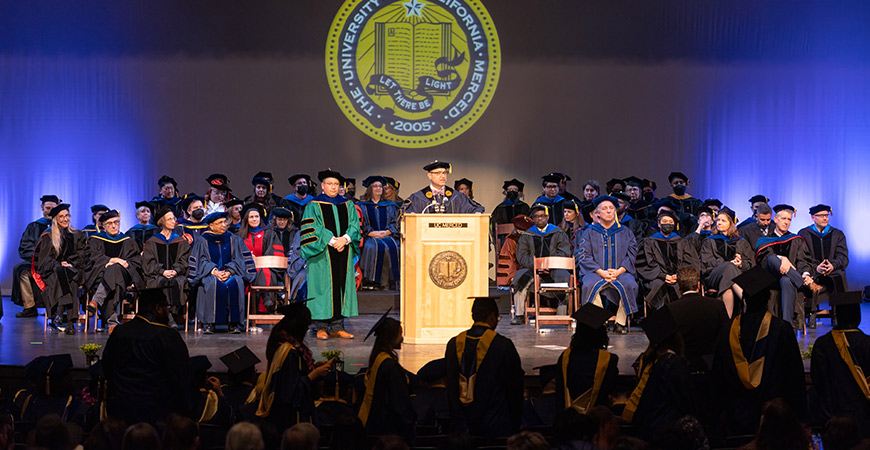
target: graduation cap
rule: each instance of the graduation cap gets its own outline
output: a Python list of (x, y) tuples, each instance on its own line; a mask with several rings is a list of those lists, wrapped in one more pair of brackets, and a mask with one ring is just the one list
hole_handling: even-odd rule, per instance
[(642, 187), (643, 180), (635, 176), (631, 176), (629, 177), (628, 177), (623, 180), (627, 186), (634, 186), (640, 188)]
[(750, 198), (749, 201), (751, 203), (755, 203), (759, 202), (768, 203), (770, 200), (766, 196), (759, 194)]
[(564, 210), (570, 209), (573, 210), (579, 215), (580, 213), (580, 209), (581, 207), (579, 202), (573, 199), (562, 201), (563, 209)]
[(535, 212), (539, 211), (543, 211), (546, 213), (545, 214), (549, 215), (549, 208), (547, 205), (540, 203), (536, 203), (532, 205), (530, 209), (529, 216), (534, 216)]
[(391, 177), (385, 176), (384, 178), (387, 180), (388, 184), (392, 185), (396, 190), (398, 190), (400, 186), (400, 183), (398, 181)]
[(656, 345), (661, 344), (677, 332), (679, 328), (670, 311), (667, 305), (650, 313), (644, 320), (641, 325), (651, 344)]
[(519, 214), (511, 220), (515, 228), (521, 231), (525, 231), (534, 226), (534, 221), (528, 216), (523, 214)]
[(49, 381), (49, 377), (57, 377), (63, 375), (73, 367), (72, 357), (69, 353), (46, 356), (41, 356), (34, 359), (25, 366), (25, 377), (38, 385), (41, 380), (45, 380), (45, 395), (51, 394), (51, 384)]
[(229, 181), (225, 174), (215, 173), (206, 178), (206, 180), (210, 186), (215, 188), (227, 191), (231, 191), (229, 185)]
[(558, 364), (553, 364), (549, 365), (544, 365), (532, 368), (539, 371), (539, 381), (541, 388), (545, 387), (548, 383), (556, 378), (559, 368)]
[(856, 325), (860, 324), (861, 318), (860, 306), (863, 300), (863, 291), (853, 291), (851, 292), (839, 292), (831, 293), (829, 299), (829, 304), (835, 308), (835, 313), (838, 323), (844, 325)]
[(206, 355), (197, 355), (189, 358), (189, 364), (191, 373), (195, 376), (203, 377), (212, 366), (212, 364)]
[(166, 295), (165, 288), (145, 288), (141, 289), (134, 289), (134, 292), (138, 293), (138, 298), (139, 308), (143, 310), (149, 310), (154, 305), (159, 304), (168, 305), (168, 299)]
[(206, 224), (210, 224), (220, 219), (226, 219), (228, 216), (228, 212), (224, 211), (225, 212), (214, 212), (210, 214), (205, 217)]
[(345, 180), (346, 184), (351, 184), (356, 185), (356, 178), (352, 178), (348, 177), (349, 178), (345, 178)]
[(388, 181), (385, 177), (378, 175), (373, 175), (366, 178), (362, 181), (362, 186), (367, 188), (375, 182), (381, 182), (382, 187), (387, 185)]
[(814, 215), (818, 213), (823, 211), (827, 211), (831, 214), (832, 210), (830, 206), (822, 204), (817, 204), (819, 205), (814, 206), (809, 209), (809, 214)]
[(57, 216), (60, 212), (66, 210), (68, 211), (71, 205), (66, 203), (61, 203), (56, 206), (49, 211), (49, 216), (53, 218), (53, 217)]
[(107, 211), (111, 209), (106, 206), (101, 204), (97, 204), (90, 207), (92, 215), (93, 214), (97, 214), (98, 212)]
[(674, 212), (679, 208), (671, 201), (671, 197), (667, 197), (656, 202), (651, 205), (656, 211), (662, 207), (666, 207)]
[(792, 212), (794, 214), (796, 211), (794, 207), (790, 205), (786, 204), (780, 204), (773, 207), (773, 211), (776, 213), (780, 213), (779, 212), (784, 210)]
[(465, 185), (470, 189), (471, 189), (473, 185), (472, 181), (466, 178), (462, 178), (460, 179), (455, 181), (454, 184), (454, 189), (459, 189), (459, 186), (464, 184)]
[(318, 172), (318, 179), (322, 182), (329, 178), (335, 178), (340, 183), (344, 183), (345, 179), (342, 176), (338, 171), (333, 171), (330, 167), (328, 169)]
[(593, 329), (597, 329), (603, 326), (608, 319), (613, 316), (613, 313), (588, 301), (570, 316), (576, 321), (578, 325), (582, 325)]
[(716, 206), (716, 207), (721, 209), (723, 207), (723, 203), (720, 200), (711, 198), (706, 200), (702, 203), (702, 207)]
[(708, 206), (702, 206), (698, 208), (697, 213), (698, 216), (703, 213), (706, 213), (711, 216), (715, 216), (716, 215), (712, 209)]
[(771, 285), (778, 283), (779, 279), (760, 265), (757, 265), (733, 279), (734, 283), (740, 286), (743, 290), (743, 296), (747, 303), (751, 301), (762, 301), (767, 302), (769, 298), (769, 292)]
[(162, 188), (162, 187), (167, 184), (171, 184), (174, 186), (172, 187), (177, 187), (177, 183), (175, 179), (166, 175), (163, 175), (159, 178), (158, 183), (158, 187)]
[(154, 205), (151, 202), (147, 201), (141, 201), (135, 203), (135, 207), (138, 212), (138, 208), (144, 207), (148, 208), (152, 215), (152, 217), (155, 211)]
[(254, 176), (254, 178), (262, 178), (268, 180), (271, 184), (271, 181), (275, 179), (274, 178), (271, 172), (263, 171), (258, 171)]
[(452, 166), (447, 162), (436, 160), (424, 166), (423, 169), (428, 172), (438, 169), (447, 169), (448, 173), (452, 173)]
[(616, 198), (630, 203), (631, 200), (629, 195), (621, 191), (620, 191), (612, 193), (614, 194), (611, 195)]
[(446, 376), (446, 362), (445, 357), (428, 362), (418, 370), (417, 375), (423, 381), (431, 383), (437, 381), (437, 380)]
[(548, 183), (554, 183), (559, 184), (563, 181), (564, 175), (560, 173), (554, 173), (550, 173), (541, 177), (542, 179), (542, 185), (546, 185)]
[(732, 223), (737, 223), (737, 217), (735, 212), (726, 206), (727, 207), (723, 207), (719, 210), (719, 214), (728, 216), (731, 219)]
[(109, 210), (102, 214), (99, 219), (99, 223), (104, 223), (109, 220), (111, 219), (120, 217), (120, 213), (116, 210)]
[(367, 334), (363, 341), (367, 340), (372, 334), (376, 334), (381, 326), (385, 323), (388, 318), (388, 314), (392, 311), (392, 305), (375, 323)]
[(654, 192), (657, 188), (657, 184), (653, 181), (647, 179), (643, 179), (642, 182), (642, 186), (640, 187), (644, 188), (648, 187), (652, 189)]
[(186, 211), (188, 210), (190, 205), (195, 201), (199, 200), (200, 202), (204, 202), (204, 198), (194, 193), (189, 193), (183, 197), (180, 204), (182, 208)]
[(289, 210), (283, 207), (276, 207), (272, 209), (271, 214), (272, 215), (279, 218), (292, 219), (293, 215), (292, 211)]
[(237, 374), (255, 366), (261, 361), (247, 346), (243, 346), (236, 350), (220, 357), (220, 359), (227, 367), (230, 373)]
[(310, 176), (306, 174), (296, 174), (288, 178), (288, 180), (291, 185), (295, 185), (296, 181), (301, 178), (306, 180), (310, 185), (312, 181), (312, 180)]
[(591, 215), (595, 208), (595, 206), (591, 201), (583, 206), (581, 210), (585, 223), (590, 224), (594, 221)]
[(43, 203), (52, 202), (57, 204), (61, 203), (61, 200), (55, 195), (42, 195), (44, 196), (40, 197), (40, 202)]
[(251, 184), (255, 186), (258, 185), (264, 185), (271, 189), (272, 185), (271, 181), (265, 178), (256, 176), (251, 179)]
[(222, 203), (223, 206), (228, 210), (232, 207), (239, 205), (243, 205), (244, 201), (240, 199), (236, 198), (229, 200)]
[(241, 215), (243, 218), (247, 215), (249, 210), (257, 210), (260, 216), (261, 220), (265, 220), (266, 216), (266, 212), (264, 207), (259, 203), (253, 202), (245, 205), (242, 210)]
[(280, 306), (276, 310), (277, 313), (282, 315), (289, 316), (297, 315), (303, 311), (308, 310), (307, 302), (314, 300), (314, 298), (306, 298), (306, 299), (288, 303), (288, 304)]
[(592, 203), (596, 209), (601, 203), (606, 201), (611, 203), (617, 209), (619, 205), (618, 199), (614, 197), (609, 195), (600, 195), (592, 200)]
[(615, 178), (613, 178), (606, 182), (606, 191), (611, 194), (614, 190), (614, 189), (617, 184), (621, 186), (624, 188), (625, 184), (624, 180), (619, 179)]
[(512, 178), (514, 179), (504, 181), (503, 186), (503, 190), (507, 190), (509, 186), (515, 186), (518, 188), (519, 192), (523, 192), (524, 188), (524, 183), (520, 181), (515, 178)]
[(674, 179), (681, 179), (688, 183), (689, 179), (685, 174), (681, 172), (675, 171), (676, 172), (672, 172), (668, 175), (668, 179), (669, 183), (672, 183)]

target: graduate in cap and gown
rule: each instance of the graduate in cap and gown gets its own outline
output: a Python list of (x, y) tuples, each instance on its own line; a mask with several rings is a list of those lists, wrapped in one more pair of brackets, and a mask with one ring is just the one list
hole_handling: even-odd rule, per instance
[[(285, 251), (276, 233), (270, 229), (265, 227), (266, 210), (258, 203), (249, 203), (242, 210), (242, 224), (238, 233), (253, 257), (268, 256), (274, 256), (285, 257)], [(258, 269), (253, 284), (259, 286), (282, 286), (284, 281), (283, 276), (285, 270), (270, 269)], [(277, 293), (272, 292), (256, 295), (256, 308), (261, 314), (273, 309), (276, 302)]]
[[(729, 316), (732, 317), (736, 300), (742, 299), (742, 288), (734, 283), (734, 278), (755, 266), (754, 252), (748, 241), (740, 236), (736, 228), (736, 214), (729, 208), (725, 207), (721, 209), (715, 221), (713, 233), (702, 242), (700, 253), (700, 266), (702, 278), (707, 289), (715, 292), (717, 296), (722, 298)], [(742, 305), (742, 301), (737, 304)]]
[(318, 426), (335, 426), (339, 421), (342, 416), (356, 416), (357, 412), (356, 409), (348, 399), (348, 393), (354, 381), (354, 377), (346, 372), (337, 370), (332, 370), (323, 378), (322, 393), (319, 399), (315, 402)]
[(117, 315), (121, 300), (126, 296), (127, 288), (132, 285), (141, 286), (143, 282), (141, 275), (142, 258), (136, 241), (120, 231), (120, 215), (115, 209), (102, 214), (99, 220), (102, 230), (88, 239), (86, 252), (88, 259), (84, 286), (86, 290), (94, 293), (88, 304), (88, 312), (95, 313), (100, 310), (100, 316), (109, 329), (118, 324)]
[(337, 193), (344, 178), (338, 172), (328, 169), (318, 173), (323, 193), (317, 196), (306, 206), (301, 229), (301, 256), (306, 259), (308, 267), (307, 276), (308, 296), (315, 299), (308, 305), (318, 329), (317, 339), (329, 339), (329, 334), (346, 339), (352, 339), (353, 335), (344, 330), (343, 319), (357, 315), (357, 298), (354, 266), (358, 260), (361, 234), (359, 218), (355, 204)]
[(108, 338), (102, 356), (103, 368), (107, 382), (107, 411), (109, 415), (131, 424), (146, 422), (153, 424), (167, 418), (172, 412), (191, 417), (193, 408), (188, 348), (178, 331), (168, 326), (169, 314), (167, 299), (162, 289), (147, 289), (139, 292), (139, 310), (134, 319), (118, 326)]
[(92, 224), (88, 224), (80, 230), (84, 233), (86, 239), (90, 238), (93, 235), (100, 231), (99, 224), (99, 219), (101, 215), (110, 210), (107, 206), (100, 204), (95, 205), (91, 206), (92, 220)]
[(244, 287), (246, 283), (252, 283), (256, 276), (256, 271), (251, 254), (242, 239), (227, 230), (227, 212), (217, 212), (206, 217), (209, 228), (202, 236), (194, 241), (189, 260), (188, 280), (198, 289), (196, 311), (197, 319), (203, 323), (203, 333), (208, 334), (214, 333), (216, 323), (227, 323), (229, 333), (241, 333), (241, 323), (245, 317)]
[(536, 199), (533, 204), (539, 204), (547, 206), (550, 211), (549, 216), (550, 223), (557, 225), (563, 221), (563, 208), (562, 204), (566, 199), (559, 194), (560, 185), (562, 184), (563, 175), (559, 173), (551, 173), (541, 177), (542, 181), (543, 194)]
[(493, 442), (494, 438), (510, 436), (519, 431), (521, 425), (523, 404), (524, 374), (518, 352), (510, 339), (495, 332), (500, 316), (494, 297), (477, 297), (472, 306), (473, 327), (450, 339), (445, 350), (447, 384), (451, 413), (451, 433), (467, 433), (474, 436), (482, 436)]
[(366, 429), (367, 435), (384, 435), (393, 434), (401, 436), (408, 444), (413, 445), (415, 437), (416, 414), (412, 404), (407, 371), (400, 365), (396, 351), (401, 348), (403, 337), (402, 327), (399, 321), (389, 317), (391, 307), (375, 324), (365, 338), (375, 335), (375, 341), (368, 361), (369, 365), (365, 377), (365, 392), (359, 413), (359, 417)]
[(720, 339), (714, 358), (712, 373), (713, 384), (719, 397), (715, 403), (720, 408), (726, 435), (752, 434), (757, 430), (764, 402), (781, 396), (801, 419), (806, 416), (806, 388), (802, 358), (791, 323), (773, 316), (767, 309), (771, 286), (777, 282), (777, 278), (761, 267), (757, 266), (733, 280), (743, 288), (746, 311), (734, 317)]
[(814, 270), (812, 274), (815, 283), (823, 288), (818, 295), (813, 295), (808, 306), (811, 312), (808, 322), (808, 327), (815, 328), (815, 316), (818, 305), (827, 299), (827, 294), (835, 292), (845, 292), (848, 285), (846, 280), (845, 271), (849, 264), (848, 249), (845, 234), (840, 230), (829, 225), (833, 210), (827, 205), (820, 204), (810, 208), (809, 212), (814, 223), (802, 229), (797, 233), (807, 244), (811, 259), (810, 264)]
[[(76, 315), (73, 306), (77, 299), (79, 283), (83, 279), (84, 253), (85, 238), (82, 232), (71, 227), (70, 222), (69, 204), (62, 203), (51, 210), (52, 226), (41, 235), (35, 251), (32, 267), (32, 275), (45, 300), (46, 314), (52, 317), (51, 324), (54, 328), (69, 334), (76, 334), (72, 316)], [(65, 319), (61, 316), (66, 316), (70, 323), (64, 328)]]
[[(412, 395), (411, 401), (417, 416), (417, 424), (427, 426), (436, 426), (449, 423), (450, 417), (450, 410), (446, 385), (446, 363), (444, 357), (428, 362), (417, 372), (417, 376), (421, 382), (422, 388)], [(440, 429), (442, 434), (446, 434), (447, 429)]]
[(87, 406), (76, 393), (76, 385), (70, 372), (73, 367), (71, 354), (57, 354), (48, 356), (39, 356), (25, 366), (25, 377), (35, 385), (31, 388), (23, 389), (17, 392), (13, 399), (13, 407), (18, 420), (35, 422), (42, 417), (49, 414), (57, 414), (65, 422), (83, 425)]
[(280, 432), (298, 423), (304, 422), (315, 423), (314, 382), (328, 373), (332, 366), (333, 360), (315, 362), (311, 351), (304, 340), (312, 321), (310, 312), (306, 305), (307, 301), (292, 303), (279, 308), (278, 312), (285, 315), (272, 329), (266, 347), (267, 370), (259, 376), (256, 386), (248, 398), (245, 406), (253, 412), (253, 416), (270, 422)]
[(164, 205), (154, 216), (159, 227), (160, 231), (147, 240), (144, 246), (142, 260), (142, 267), (146, 288), (163, 288), (169, 300), (170, 314), (179, 315), (184, 314), (187, 304), (189, 259), (191, 248), (189, 242), (174, 231), (177, 224), (175, 215), (171, 209)]
[(683, 342), (676, 323), (667, 306), (665, 306), (655, 311), (651, 311), (642, 323), (643, 329), (649, 340), (649, 347), (639, 356), (638, 383), (631, 394), (622, 414), (622, 419), (634, 426), (640, 436), (649, 439), (657, 431), (673, 425), (681, 418), (687, 415), (697, 415), (698, 407), (694, 384), (691, 378), (687, 362), (683, 355)]
[(189, 360), (194, 402), (194, 410), (192, 418), (199, 424), (214, 425), (226, 429), (232, 426), (235, 422), (235, 410), (223, 394), (222, 387), (218, 378), (208, 375), (208, 370), (213, 366), (206, 355), (192, 356)]
[[(27, 225), (20, 239), (18, 251), (20, 258), (24, 261), (15, 265), (13, 271), (13, 287), (11, 299), (13, 303), (23, 306), (24, 310), (16, 314), (17, 318), (36, 317), (37, 313), (36, 305), (43, 303), (39, 289), (33, 288), (31, 268), (36, 247), (41, 235), (51, 224), (51, 218), (50, 213), (52, 209), (62, 202), (56, 195), (45, 195), (40, 198), (40, 208), (43, 216)], [(2, 307), (0, 307), (0, 317), (2, 317)]]
[(378, 287), (386, 287), (397, 284), (400, 276), (398, 228), (399, 205), (383, 198), (383, 187), (387, 184), (387, 180), (381, 176), (369, 176), (361, 182), (366, 191), (356, 205), (361, 209), (363, 222), (361, 229), (363, 240), (363, 246), (360, 257), (360, 266), (364, 279)]
[(676, 286), (676, 273), (680, 268), (688, 266), (698, 269), (699, 259), (694, 247), (691, 242), (677, 235), (678, 221), (676, 214), (668, 210), (663, 210), (658, 217), (658, 227), (659, 231), (642, 241), (637, 257), (636, 265), (638, 276), (643, 282), (645, 292), (644, 302), (651, 307), (657, 309), (675, 300), (680, 296)]
[(607, 351), (609, 343), (605, 322), (612, 316), (611, 312), (591, 303), (586, 303), (572, 315), (577, 324), (569, 346), (559, 357), (556, 365), (555, 382), (556, 401), (554, 413), (569, 408), (574, 408), (583, 414), (596, 406), (609, 406), (609, 397), (613, 390), (618, 376), (618, 356)]
[(250, 420), (250, 417), (244, 419), (241, 413), (241, 409), (247, 400), (254, 388), (257, 376), (256, 365), (262, 361), (245, 345), (240, 348), (219, 358), (226, 365), (229, 384), (221, 386), (223, 396), (235, 411), (234, 415), (240, 420)]
[(632, 231), (618, 222), (616, 215), (618, 200), (610, 196), (598, 196), (593, 202), (598, 221), (590, 226), (578, 237), (579, 241), (574, 244), (574, 254), (577, 266), (582, 278), (582, 303), (592, 302), (606, 309), (616, 309), (616, 323), (615, 330), (623, 334), (627, 333), (625, 327), (629, 315), (637, 311), (636, 301), (638, 288), (635, 278), (635, 263), (637, 251), (637, 242)]
[(506, 198), (492, 210), (492, 224), (510, 224), (512, 220), (519, 215), (529, 215), (530, 206), (523, 201), (523, 197), (524, 183), (514, 178), (503, 183), (503, 194)]
[(134, 239), (138, 246), (141, 253), (146, 241), (152, 236), (159, 231), (159, 227), (151, 223), (154, 212), (154, 206), (149, 202), (143, 201), (135, 203), (136, 209), (136, 216), (138, 223), (127, 230), (126, 235)]
[(819, 425), (823, 424), (833, 417), (839, 415), (850, 415), (860, 424), (870, 423), (870, 387), (863, 368), (870, 368), (870, 337), (860, 330), (862, 295), (861, 291), (830, 294), (830, 304), (836, 308), (837, 323), (833, 330), (818, 338), (812, 347), (811, 364), (811, 373), (814, 387), (818, 395), (819, 408), (815, 408)]
[(204, 221), (205, 215), (204, 198), (193, 193), (189, 193), (178, 203), (185, 215), (177, 217), (177, 226), (176, 233), (185, 237), (192, 246), (194, 239), (200, 237), (208, 228), (208, 224)]
[(437, 160), (423, 167), (430, 181), (430, 185), (412, 194), (403, 202), (402, 207), (404, 213), (429, 214), (457, 213), (461, 214), (472, 213), (484, 213), (484, 207), (476, 203), (460, 192), (446, 186), (448, 174), (452, 172), (452, 166), (447, 162)]
[(293, 214), (294, 224), (297, 228), (300, 228), (305, 208), (309, 202), (313, 199), (316, 194), (311, 177), (306, 174), (296, 174), (288, 178), (289, 183), (293, 188), (293, 192), (285, 197), (285, 207), (289, 209)]

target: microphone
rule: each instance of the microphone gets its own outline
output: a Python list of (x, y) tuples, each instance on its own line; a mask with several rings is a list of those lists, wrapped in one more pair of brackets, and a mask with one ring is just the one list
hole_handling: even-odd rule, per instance
[(434, 206), (437, 206), (438, 204), (437, 200), (434, 198), (433, 198), (430, 204), (425, 207), (421, 213), (421, 214), (425, 214), (428, 209)]

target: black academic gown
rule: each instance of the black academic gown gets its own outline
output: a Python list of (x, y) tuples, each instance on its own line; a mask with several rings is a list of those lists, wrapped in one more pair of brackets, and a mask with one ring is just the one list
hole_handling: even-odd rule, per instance
[[(572, 401), (593, 388), (599, 355), (598, 350), (584, 352), (572, 350), (568, 358), (567, 375), (567, 384)], [(609, 406), (609, 396), (612, 392), (619, 374), (618, 366), (619, 356), (611, 353), (608, 363), (607, 369), (601, 382), (601, 386), (594, 406)], [(556, 401), (554, 414), (571, 406), (570, 404), (566, 404), (566, 399), (564, 393), (566, 379), (561, 372), (565, 354), (563, 352), (559, 357), (557, 363), (557, 372), (555, 382)]]
[(149, 224), (144, 225), (138, 224), (128, 229), (125, 234), (133, 238), (141, 252), (146, 241), (156, 233), (160, 232), (160, 228), (155, 225)]
[(665, 283), (665, 275), (676, 274), (681, 267), (691, 267), (698, 268), (699, 260), (697, 253), (690, 242), (672, 233), (668, 236), (664, 236), (659, 232), (643, 240), (637, 254), (636, 266), (638, 277), (644, 282), (646, 303), (654, 308), (658, 308), (672, 301), (677, 299), (676, 284), (672, 285)]
[[(288, 352), (286, 357), (280, 367), (272, 376), (271, 388), (274, 395), (274, 399), (269, 414), (265, 419), (272, 423), (280, 433), (298, 423), (315, 421), (315, 410), (313, 384), (307, 375), (310, 371), (301, 352), (294, 348)], [(267, 375), (261, 374), (261, 378)]]
[(107, 411), (109, 415), (123, 420), (129, 424), (141, 422), (155, 423), (166, 418), (172, 412), (190, 417), (194, 411), (190, 377), (189, 356), (186, 344), (176, 330), (138, 314), (133, 320), (117, 326), (107, 341), (103, 354), (103, 368), (108, 384)]
[(193, 222), (183, 217), (177, 220), (177, 225), (174, 231), (176, 234), (183, 235), (189, 235), (188, 241), (192, 244), (193, 240), (200, 237), (203, 233), (209, 229), (207, 224), (204, 220), (200, 222)]
[(415, 429), (416, 415), (411, 400), (406, 371), (394, 358), (387, 358), (380, 365), (376, 374), (371, 405), (365, 425), (367, 435), (385, 435), (392, 434), (399, 435), (412, 445), (415, 440)]
[(791, 324), (776, 317), (771, 318), (768, 337), (755, 344), (755, 340), (766, 310), (738, 315), (731, 320), (741, 320), (740, 346), (748, 362), (755, 361), (763, 355), (765, 359), (762, 378), (758, 387), (749, 390), (739, 379), (729, 340), (730, 325), (724, 329), (717, 346), (712, 373), (713, 385), (717, 387), (716, 393), (718, 397), (716, 403), (722, 413), (726, 433), (733, 435), (753, 434), (757, 429), (761, 415), (762, 407), (766, 401), (779, 397), (786, 400), (801, 420), (806, 416), (806, 389), (803, 365), (799, 347)]
[[(748, 270), (755, 266), (755, 255), (748, 241), (740, 237), (730, 239), (720, 234), (715, 234), (702, 242), (700, 254), (700, 270), (703, 282), (707, 288), (716, 290), (719, 294), (723, 293), (733, 285), (733, 279)], [(731, 263), (738, 253), (741, 257), (741, 263), (739, 267)]]
[(717, 345), (723, 331), (730, 323), (724, 303), (719, 300), (703, 296), (697, 293), (686, 293), (678, 300), (671, 303), (668, 307), (683, 337), (684, 345), (684, 355), (687, 361), (691, 372), (706, 372), (710, 370)]
[[(51, 234), (48, 230), (42, 235), (36, 249), (33, 264), (33, 269), (37, 276), (35, 280), (37, 284), (42, 291), (48, 313), (57, 306), (71, 306), (77, 298), (78, 286), (82, 279), (84, 261), (84, 235), (78, 230), (72, 231), (62, 230), (62, 240), (59, 253), (52, 247)], [(68, 262), (72, 267), (63, 267), (62, 262)]]
[(524, 400), (522, 426), (525, 427), (537, 427), (552, 426), (555, 420), (556, 414), (562, 410), (557, 410), (557, 395), (553, 392), (549, 392)]
[[(103, 306), (103, 311), (110, 314), (118, 303), (126, 294), (126, 288), (131, 285), (139, 286), (144, 284), (141, 277), (141, 267), (142, 259), (139, 248), (135, 240), (121, 233), (116, 236), (111, 236), (103, 231), (88, 238), (86, 252), (88, 256), (84, 287), (93, 293), (101, 283), (107, 289), (107, 296)], [(113, 258), (119, 258), (124, 260), (129, 264), (126, 268), (119, 264), (106, 265)]]
[(317, 419), (318, 426), (333, 426), (337, 424), (339, 419), (343, 416), (356, 416), (357, 412), (354, 407), (342, 399), (329, 398), (327, 399), (321, 399), (315, 402)]
[[(818, 231), (816, 226), (812, 225), (801, 230), (797, 233), (807, 244), (811, 259), (810, 264), (813, 269), (812, 273), (816, 282), (825, 287), (828, 292), (845, 292), (848, 285), (846, 281), (845, 270), (849, 263), (848, 249), (845, 235), (841, 230), (828, 226), (823, 233)], [(826, 258), (835, 268), (830, 275), (824, 276), (816, 272), (815, 268)]]
[[(14, 266), (13, 273), (12, 294), (11, 299), (14, 304), (19, 305), (23, 305), (20, 289), (19, 278), (22, 272), (30, 273), (36, 247), (43, 232), (50, 226), (51, 222), (43, 217), (42, 217), (28, 224), (21, 236), (18, 249), (19, 255), (23, 262), (19, 263)], [(33, 293), (37, 306), (42, 306), (43, 302), (38, 288), (33, 288)], [(2, 306), (0, 306), (0, 317), (2, 317)]]
[(411, 398), (412, 405), (416, 413), (418, 425), (435, 426), (439, 420), (448, 420), (450, 416), (447, 387), (443, 385), (436, 385), (423, 390), (419, 392)]
[(530, 211), (530, 206), (526, 203), (520, 200), (514, 202), (506, 199), (494, 208), (492, 214), (492, 223), (497, 224), (505, 224), (512, 223), (512, 219), (518, 215), (522, 214), (524, 215), (528, 215)]
[[(460, 369), (460, 362), (457, 356), (456, 336), (448, 342), (445, 354), (446, 362), (447, 384), (452, 419), (450, 432), (459, 433), (467, 432), (472, 435), (493, 439), (512, 435), (519, 431), (522, 415), (524, 376), (519, 355), (512, 341), (504, 336), (496, 335), (477, 370), (477, 375), (474, 390), (474, 401), (464, 406), (460, 400), (459, 385), (460, 370), (469, 377), (473, 372), (473, 364), (476, 359), (477, 340), (467, 339), (463, 358), (466, 363)], [(482, 336), (488, 327), (477, 322), (467, 333), (469, 337)]]
[(534, 204), (542, 204), (548, 206), (549, 223), (556, 225), (562, 223), (564, 216), (564, 210), (563, 203), (567, 200), (560, 195), (556, 195), (556, 197), (552, 198), (542, 195), (534, 200)]
[[(189, 265), (189, 258), (191, 249), (189, 243), (181, 236), (172, 232), (167, 240), (161, 233), (157, 233), (146, 241), (143, 252), (142, 261), (142, 268), (147, 288), (164, 288), (174, 314), (181, 314), (187, 302), (187, 277)], [(165, 270), (175, 270), (177, 275), (171, 279), (163, 276)]]
[[(521, 234), (518, 240), (516, 252), (516, 258), (519, 268), (514, 276), (513, 287), (521, 289), (533, 278), (534, 259), (544, 257), (570, 257), (572, 253), (572, 246), (568, 236), (563, 230), (549, 223), (543, 231), (534, 226)], [(559, 282), (566, 281), (569, 275), (566, 269), (555, 269), (548, 275), (541, 275), (544, 282)]]
[(757, 246), (757, 241), (762, 237), (775, 235), (775, 225), (773, 221), (770, 222), (767, 227), (764, 228), (760, 227), (757, 221), (753, 221), (740, 226), (737, 229), (741, 237), (747, 240), (754, 251)]
[(419, 191), (412, 193), (402, 204), (402, 209), (404, 213), (430, 214), (451, 213), (463, 214), (470, 213), (484, 213), (484, 207), (475, 202), (462, 193), (446, 186), (444, 195), (433, 195), (431, 188), (428, 186)]
[(671, 426), (679, 419), (686, 415), (697, 416), (698, 406), (695, 389), (685, 358), (670, 352), (657, 359), (653, 366), (633, 417), (632, 424), (637, 430), (639, 435), (648, 439), (657, 431)]
[[(816, 339), (812, 349), (811, 364), (811, 373), (814, 387), (818, 395), (819, 408), (816, 412), (819, 426), (825, 423), (834, 415), (850, 415), (860, 424), (870, 424), (870, 402), (860, 388), (856, 380), (841, 355), (830, 332)], [(870, 337), (859, 330), (849, 330), (844, 333), (849, 346), (854, 364), (861, 367), (867, 374), (866, 368), (870, 368)]]

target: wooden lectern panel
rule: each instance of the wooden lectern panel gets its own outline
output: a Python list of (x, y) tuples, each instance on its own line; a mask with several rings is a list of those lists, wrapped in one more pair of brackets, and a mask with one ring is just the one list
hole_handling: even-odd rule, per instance
[(471, 312), (472, 301), (467, 297), (488, 295), (488, 243), (489, 215), (476, 214), (404, 214), (402, 225), (401, 315), (404, 326), (405, 342), (412, 344), (446, 344), (449, 339), (472, 325)]

